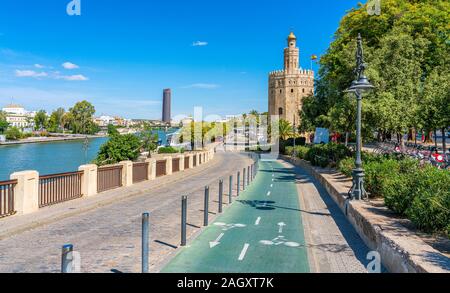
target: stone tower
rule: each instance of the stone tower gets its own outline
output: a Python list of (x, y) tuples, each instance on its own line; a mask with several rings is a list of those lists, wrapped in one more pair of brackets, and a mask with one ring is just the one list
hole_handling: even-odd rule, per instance
[(288, 43), (288, 47), (284, 51), (284, 69), (272, 72), (269, 75), (269, 115), (279, 115), (281, 119), (287, 120), (292, 124), (299, 125), (299, 111), (301, 110), (303, 98), (314, 93), (314, 72), (311, 70), (304, 70), (299, 67), (300, 55), (296, 42), (297, 40), (295, 35), (291, 32), (287, 39)]

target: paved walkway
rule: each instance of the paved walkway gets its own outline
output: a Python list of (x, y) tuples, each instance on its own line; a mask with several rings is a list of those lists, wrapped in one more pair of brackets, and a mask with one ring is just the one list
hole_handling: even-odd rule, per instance
[[(227, 178), (252, 162), (245, 156), (234, 153), (217, 153), (214, 160), (197, 168), (170, 176), (105, 193), (91, 198), (82, 199), (43, 209), (32, 215), (13, 217), (1, 220), (0, 237), (0, 272), (60, 272), (60, 251), (63, 244), (72, 243), (81, 256), (82, 272), (140, 272), (141, 213), (150, 212), (151, 229), (150, 230), (151, 240), (150, 271), (157, 271), (165, 260), (176, 250), (180, 240), (180, 208), (182, 195), (189, 195), (189, 217), (188, 238), (198, 232), (202, 222), (203, 189), (206, 184), (211, 186), (211, 211), (217, 211), (218, 180), (222, 177)], [(225, 191), (228, 192), (227, 180), (225, 180)], [(30, 230), (30, 224), (35, 223), (35, 227)], [(211, 212), (211, 220), (216, 215)]]
[(274, 272), (328, 272), (333, 273), (356, 272), (366, 272), (366, 256), (369, 251), (350, 224), (322, 187), (302, 170), (284, 162), (261, 162), (261, 170), (253, 184), (241, 196), (224, 215), (220, 217), (195, 240), (184, 248), (161, 272), (246, 272), (251, 273)]

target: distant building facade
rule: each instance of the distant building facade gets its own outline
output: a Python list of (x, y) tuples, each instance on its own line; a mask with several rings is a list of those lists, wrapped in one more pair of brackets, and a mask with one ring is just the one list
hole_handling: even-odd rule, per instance
[(293, 32), (288, 37), (288, 46), (284, 51), (284, 69), (272, 72), (269, 75), (269, 115), (279, 115), (281, 119), (287, 120), (292, 124), (299, 125), (299, 112), (302, 107), (302, 99), (307, 96), (314, 94), (314, 72), (311, 70), (303, 70), (300, 66), (300, 52), (297, 46), (297, 39)]
[(171, 121), (171, 100), (172, 96), (171, 89), (164, 89), (163, 94), (163, 102), (162, 117), (162, 121), (165, 123), (170, 123)]
[(2, 111), (6, 113), (6, 120), (9, 124), (11, 126), (16, 127), (22, 129), (33, 128), (34, 124), (34, 119), (36, 112), (33, 112), (25, 110), (25, 108), (20, 105), (14, 104), (10, 104), (3, 108), (2, 107)]

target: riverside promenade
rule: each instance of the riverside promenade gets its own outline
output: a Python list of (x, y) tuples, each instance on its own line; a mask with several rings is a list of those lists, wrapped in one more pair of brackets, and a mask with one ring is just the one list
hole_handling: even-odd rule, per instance
[[(237, 171), (254, 163), (246, 154), (220, 152), (210, 161), (195, 168), (153, 180), (135, 184), (129, 187), (112, 190), (90, 197), (74, 200), (43, 208), (31, 214), (9, 217), (0, 220), (0, 272), (60, 272), (61, 246), (67, 243), (73, 244), (76, 251), (81, 254), (81, 272), (97, 273), (120, 272), (133, 273), (140, 272), (141, 234), (141, 213), (150, 211), (150, 235), (151, 239), (150, 250), (150, 270), (156, 272), (170, 255), (175, 252), (180, 242), (181, 195), (188, 195), (188, 239), (199, 232), (203, 218), (203, 192), (205, 184), (210, 186), (211, 202), (211, 220), (217, 210), (218, 179), (226, 179), (232, 174), (236, 177)], [(224, 191), (228, 192), (227, 184)]]

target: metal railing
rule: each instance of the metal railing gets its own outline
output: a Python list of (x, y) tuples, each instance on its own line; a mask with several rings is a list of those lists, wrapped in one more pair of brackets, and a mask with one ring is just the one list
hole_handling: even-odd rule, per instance
[(165, 175), (167, 174), (166, 165), (166, 161), (164, 160), (160, 160), (156, 162), (156, 177), (160, 177)]
[(172, 173), (175, 173), (180, 171), (180, 158), (173, 158), (172, 161)]
[(98, 168), (97, 181), (97, 191), (100, 193), (109, 190), (117, 188), (122, 187), (122, 172), (123, 166), (119, 165), (118, 166), (114, 166), (104, 167)]
[(81, 179), (83, 175), (83, 172), (71, 172), (69, 173), (64, 173), (48, 175), (39, 177), (39, 206), (40, 208), (71, 200), (76, 199), (82, 197), (81, 183)]
[(15, 214), (14, 203), (14, 188), (17, 183), (17, 180), (9, 180), (11, 181), (6, 181), (0, 182), (0, 218), (8, 216)]
[(196, 167), (197, 165), (197, 157), (195, 154), (193, 157), (193, 167)]
[(149, 163), (134, 163), (133, 166), (133, 183), (136, 183), (148, 180), (148, 171)]
[(186, 170), (190, 168), (190, 159), (189, 157), (185, 157), (184, 164), (184, 169)]

